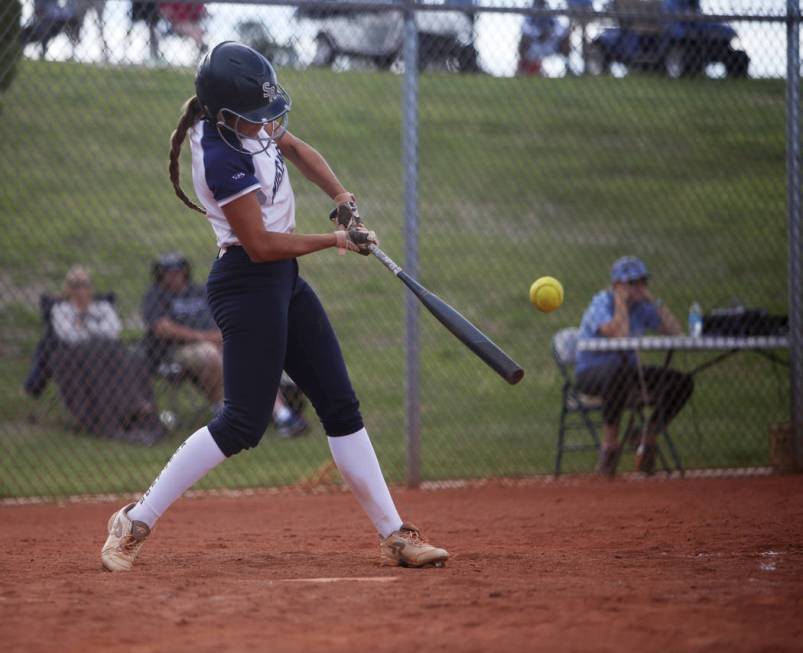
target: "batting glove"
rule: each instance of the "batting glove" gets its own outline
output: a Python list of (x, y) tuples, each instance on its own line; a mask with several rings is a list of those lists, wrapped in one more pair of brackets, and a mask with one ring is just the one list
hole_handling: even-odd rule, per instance
[(365, 256), (371, 254), (371, 245), (378, 245), (378, 240), (374, 231), (367, 230), (363, 225), (346, 230), (338, 229), (335, 233), (337, 240), (337, 246), (342, 254), (346, 250), (355, 252)]
[(352, 193), (343, 193), (335, 198), (337, 205), (330, 213), (329, 218), (337, 228), (348, 230), (355, 227), (364, 227), (359, 214), (356, 199)]

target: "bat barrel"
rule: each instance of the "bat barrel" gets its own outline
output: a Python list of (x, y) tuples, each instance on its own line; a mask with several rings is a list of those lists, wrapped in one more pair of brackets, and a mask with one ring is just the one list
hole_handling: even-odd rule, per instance
[(459, 312), (436, 295), (425, 288), (405, 272), (401, 271), (396, 275), (414, 293), (433, 316), (457, 338), (490, 367), (509, 383), (514, 384), (518, 383), (524, 376), (524, 370), (487, 336)]
[(524, 377), (524, 370), (490, 339), (454, 308), (429, 291), (408, 274), (376, 245), (371, 245), (370, 252), (411, 290), (433, 316), (474, 353), (511, 385), (518, 383)]
[[(462, 335), (451, 329), (448, 324), (444, 323), (459, 339), (485, 363), (511, 385), (517, 384), (524, 376), (524, 370), (497, 345), (481, 332), (477, 330), (479, 337), (472, 340), (465, 339)], [(467, 325), (476, 329), (471, 323), (466, 320)]]

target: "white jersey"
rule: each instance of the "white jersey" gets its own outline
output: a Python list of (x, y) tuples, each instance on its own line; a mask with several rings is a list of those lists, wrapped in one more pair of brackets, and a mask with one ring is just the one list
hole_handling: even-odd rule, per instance
[[(284, 160), (274, 141), (265, 152), (254, 154), (240, 153), (225, 143), (214, 124), (207, 120), (201, 120), (188, 131), (192, 155), (192, 173), (195, 192), (207, 212), (208, 218), (215, 233), (218, 247), (225, 247), (239, 243), (221, 208), (233, 200), (255, 191), (260, 204), (263, 223), (266, 230), (276, 232), (292, 232), (295, 228), (295, 206), (294, 197)], [(243, 139), (241, 147), (251, 150), (260, 149), (256, 140)], [(266, 138), (263, 130), (260, 135)]]

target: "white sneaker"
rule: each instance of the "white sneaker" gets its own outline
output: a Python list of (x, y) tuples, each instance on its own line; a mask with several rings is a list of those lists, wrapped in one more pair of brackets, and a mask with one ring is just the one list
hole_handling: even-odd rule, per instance
[(424, 567), (428, 566), (443, 567), (449, 556), (447, 551), (424, 542), (419, 531), (413, 524), (403, 523), (399, 530), (392, 533), (385, 539), (380, 539), (380, 563), (385, 566)]
[(110, 571), (130, 571), (140, 548), (150, 533), (150, 528), (143, 522), (130, 520), (127, 513), (135, 504), (131, 503), (113, 514), (107, 523), (108, 536), (102, 549), (101, 556), (103, 567)]

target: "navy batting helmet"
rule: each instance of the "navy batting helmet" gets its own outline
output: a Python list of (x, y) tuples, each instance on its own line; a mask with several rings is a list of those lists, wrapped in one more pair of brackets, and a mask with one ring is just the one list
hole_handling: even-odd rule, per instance
[[(215, 46), (203, 59), (199, 65), (195, 80), (196, 94), (208, 118), (216, 124), (219, 132), (222, 128), (234, 133), (240, 141), (249, 137), (237, 128), (241, 120), (254, 124), (262, 124), (269, 137), (256, 137), (265, 151), (272, 140), (277, 140), (286, 131), (291, 98), (279, 84), (274, 70), (270, 63), (262, 54), (243, 44), (231, 41), (225, 41)], [(237, 146), (221, 132), (224, 141), (236, 149), (253, 153)]]

